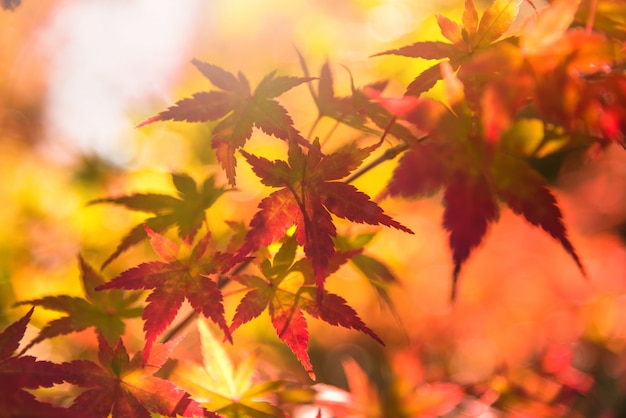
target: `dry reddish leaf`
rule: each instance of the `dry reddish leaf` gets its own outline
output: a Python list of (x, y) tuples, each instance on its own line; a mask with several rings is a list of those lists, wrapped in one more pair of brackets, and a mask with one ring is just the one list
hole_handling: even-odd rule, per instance
[(290, 144), (288, 161), (271, 161), (241, 151), (263, 184), (272, 187), (282, 187), (259, 203), (259, 210), (250, 221), (250, 228), (244, 244), (236, 256), (240, 258), (283, 237), (288, 228), (296, 226), (295, 236), (314, 268), (319, 295), (322, 295), (329, 261), (336, 252), (332, 239), (336, 236), (336, 230), (331, 217), (331, 213), (354, 222), (389, 226), (410, 233), (411, 231), (385, 214), (382, 209), (365, 194), (357, 190), (354, 186), (338, 181), (346, 176), (358, 166), (379, 144), (361, 149), (352, 144), (330, 155), (322, 156), (317, 142), (313, 144), (314, 150), (306, 154), (293, 140)]
[(31, 356), (25, 356), (14, 353), (18, 350), (20, 342), (24, 335), (28, 323), (34, 311), (34, 307), (20, 319), (10, 325), (0, 333), (0, 415), (7, 417), (71, 417), (67, 410), (39, 400), (25, 389), (35, 389), (41, 387), (49, 388), (56, 384), (60, 384), (67, 380), (67, 375), (61, 365), (46, 361), (40, 361)]
[(231, 254), (217, 252), (211, 245), (211, 236), (209, 232), (202, 237), (191, 251), (187, 248), (191, 245), (185, 241), (182, 248), (161, 235), (146, 227), (153, 249), (164, 261), (146, 262), (123, 272), (108, 283), (98, 286), (95, 290), (114, 289), (153, 289), (147, 299), (148, 303), (143, 312), (144, 328), (146, 335), (146, 344), (144, 350), (144, 358), (148, 358), (152, 345), (156, 339), (174, 319), (184, 300), (187, 299), (196, 312), (204, 315), (220, 326), (230, 341), (230, 332), (225, 320), (222, 294), (217, 284), (217, 277), (232, 258)]
[(277, 76), (272, 72), (265, 76), (252, 93), (247, 79), (242, 73), (238, 73), (237, 77), (217, 66), (194, 59), (192, 62), (205, 77), (222, 91), (199, 92), (189, 98), (183, 99), (164, 111), (139, 123), (136, 127), (142, 127), (155, 122), (169, 120), (195, 122), (219, 121), (213, 132), (212, 147), (216, 149), (218, 160), (225, 170), (231, 185), (235, 185), (235, 174), (236, 161), (234, 155), (236, 149), (243, 147), (252, 134), (253, 126), (268, 134), (284, 140), (292, 139), (306, 146), (308, 143), (293, 126), (293, 122), (286, 110), (274, 98), (299, 85), (314, 79), (310, 77), (301, 77)]
[(162, 366), (169, 357), (178, 340), (171, 341), (167, 344), (157, 344), (148, 357), (144, 358), (142, 352), (137, 352), (131, 360), (121, 339), (112, 348), (100, 334), (99, 337), (99, 364), (85, 360), (77, 360), (63, 365), (65, 372), (69, 374), (68, 382), (88, 389), (76, 398), (69, 409), (71, 416), (87, 416), (95, 418), (106, 418), (111, 414), (112, 418), (133, 417), (149, 418), (153, 412), (170, 417), (177, 416), (190, 417), (205, 416), (218, 417), (207, 412), (185, 392), (166, 380), (153, 376)]
[(431, 112), (435, 120), (425, 121), (422, 112), (411, 112), (405, 117), (419, 128), (430, 127), (430, 139), (420, 144), (411, 147), (400, 160), (387, 187), (387, 193), (392, 196), (415, 197), (431, 195), (443, 187), (445, 207), (442, 224), (449, 232), (449, 243), (454, 264), (453, 275), (452, 298), (456, 296), (456, 282), (462, 266), (472, 252), (483, 240), (490, 224), (496, 221), (499, 215), (498, 199), (502, 199), (514, 212), (525, 217), (530, 223), (543, 229), (559, 242), (575, 261), (584, 275), (584, 268), (567, 235), (560, 210), (544, 179), (523, 160), (507, 155), (506, 150), (486, 146), (484, 139), (475, 132), (471, 122), (471, 114), (465, 113), (459, 107), (459, 115), (448, 112)]

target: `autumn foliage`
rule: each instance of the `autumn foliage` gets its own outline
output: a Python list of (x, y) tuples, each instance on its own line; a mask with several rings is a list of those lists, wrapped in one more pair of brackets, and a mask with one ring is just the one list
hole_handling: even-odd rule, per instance
[[(436, 15), (441, 40), (420, 41), (375, 54), (368, 59), (429, 60), (433, 64), (414, 76), (402, 95), (385, 92), (397, 81), (374, 81), (361, 86), (352, 78), (345, 97), (337, 95), (330, 61), (322, 64), (319, 74), (310, 70), (305, 51), (293, 52), (303, 76), (268, 74), (252, 89), (244, 72), (231, 73), (228, 63), (209, 63), (195, 58), (191, 64), (207, 79), (202, 89), (137, 124), (140, 129), (152, 124), (181, 122), (206, 125), (211, 133), (203, 146), (213, 151), (216, 162), (202, 181), (180, 170), (170, 174), (175, 194), (141, 191), (92, 199), (85, 211), (108, 205), (146, 214), (107, 254), (82, 253), (78, 259), (84, 296), (54, 295), (19, 301), (14, 306), (32, 306), (29, 312), (0, 333), (0, 417), (140, 417), (161, 416), (248, 417), (303, 416), (390, 417), (483, 416), (546, 417), (619, 416), (619, 401), (591, 408), (601, 390), (600, 371), (576, 367), (570, 349), (555, 345), (529, 359), (521, 370), (502, 365), (480, 383), (464, 384), (445, 372), (428, 372), (420, 358), (443, 356), (447, 349), (387, 348), (383, 330), (364, 321), (364, 312), (351, 305), (352, 291), (331, 286), (339, 273), (350, 268), (360, 272), (393, 317), (395, 310), (391, 289), (412, 278), (397, 278), (390, 262), (367, 251), (376, 232), (386, 227), (406, 242), (415, 232), (401, 212), (390, 214), (384, 208), (396, 200), (407, 206), (429, 197), (441, 202), (441, 227), (447, 239), (451, 267), (445, 276), (449, 309), (463, 301), (463, 273), (504, 213), (509, 210), (558, 245), (578, 272), (571, 280), (589, 281), (585, 256), (572, 237), (550, 175), (541, 163), (554, 156), (591, 160), (615, 145), (626, 146), (626, 77), (624, 69), (626, 2), (605, 0), (554, 1), (544, 7), (523, 0), (496, 0), (479, 13), (473, 0), (466, 0), (460, 20)], [(389, 359), (379, 376), (353, 359), (342, 359), (345, 389), (323, 384), (312, 354), (310, 320), (357, 331), (368, 338), (363, 347)], [(230, 348), (238, 348), (238, 331), (250, 322), (269, 324), (284, 349), (282, 357), (297, 360), (299, 371), (289, 374), (286, 365), (261, 366), (257, 353), (236, 362)], [(248, 165), (263, 190), (254, 210), (246, 219), (225, 219), (229, 233), (226, 239), (212, 230), (211, 210), (221, 198), (239, 192), (240, 169)], [(302, 133), (280, 98), (286, 93), (311, 97), (317, 111), (312, 132), (321, 120), (331, 119), (351, 133), (349, 142), (331, 132), (324, 140)], [(28, 353), (44, 341), (89, 329), (96, 333), (95, 352), (84, 358), (53, 362)], [(193, 319), (197, 325), (196, 362), (172, 355), (185, 336), (181, 329)], [(356, 182), (381, 165), (391, 165), (390, 177), (377, 195), (363, 191)], [(62, 317), (48, 321), (30, 341), (22, 341), (34, 310), (60, 311)], [(128, 322), (140, 318), (144, 333), (142, 350), (129, 353), (124, 342)], [(247, 149), (248, 142), (260, 132), (283, 153), (278, 158)], [(119, 263), (123, 255), (138, 250), (147, 241), (155, 257), (130, 264)], [(624, 395), (624, 363), (617, 361), (622, 369), (614, 375), (616, 396)], [(48, 388), (62, 384), (71, 387), (68, 395), (55, 397)], [(524, 5), (531, 11), (522, 23), (517, 16)], [(181, 328), (172, 326), (180, 315), (188, 317)], [(230, 314), (225, 306), (227, 299), (236, 306)], [(443, 95), (430, 94), (439, 85)], [(606, 348), (589, 343), (599, 353)], [(101, 260), (101, 270), (90, 265)]]

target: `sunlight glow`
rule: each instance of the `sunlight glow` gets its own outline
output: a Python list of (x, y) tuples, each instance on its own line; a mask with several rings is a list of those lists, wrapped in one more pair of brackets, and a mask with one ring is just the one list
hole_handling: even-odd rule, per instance
[(82, 2), (71, 2), (60, 6), (40, 35), (41, 42), (51, 55), (50, 82), (46, 109), (49, 128), (48, 139), (76, 144), (82, 152), (97, 152), (118, 163), (128, 160), (133, 149), (127, 137), (137, 121), (129, 118), (127, 112), (152, 98), (168, 95), (178, 69), (192, 58), (190, 50), (194, 34), (202, 20), (203, 1), (189, 0), (174, 2), (163, 0), (132, 0), (121, 2), (93, 0)]
[(368, 14), (368, 27), (375, 38), (381, 41), (388, 42), (392, 41), (409, 32), (415, 27), (416, 19), (412, 10), (405, 2), (394, 1), (392, 2), (384, 3), (371, 9)]

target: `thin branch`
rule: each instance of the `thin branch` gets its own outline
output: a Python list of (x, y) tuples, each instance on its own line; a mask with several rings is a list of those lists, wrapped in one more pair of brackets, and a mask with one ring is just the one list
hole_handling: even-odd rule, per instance
[(334, 124), (332, 128), (329, 131), (321, 142), (320, 141), (320, 146), (322, 146), (328, 142), (338, 127), (339, 127), (343, 120), (342, 118), (337, 118), (339, 119), (336, 119)]
[(307, 139), (310, 141), (314, 132), (314, 131), (322, 118), (320, 114), (315, 120), (310, 129), (307, 135)]
[(344, 181), (347, 183), (351, 183), (360, 177), (387, 160), (391, 160), (401, 153), (409, 149), (409, 145), (405, 143), (389, 149), (379, 157), (358, 171), (353, 174)]
[(587, 34), (591, 34), (593, 27), (597, 10), (598, 0), (593, 0), (591, 4), (591, 7), (588, 19), (586, 23), (586, 27), (585, 29)]
[(191, 323), (197, 316), (197, 312), (194, 310), (188, 314), (186, 318), (166, 333), (164, 335), (161, 339), (161, 343), (166, 343), (172, 339), (177, 335)]

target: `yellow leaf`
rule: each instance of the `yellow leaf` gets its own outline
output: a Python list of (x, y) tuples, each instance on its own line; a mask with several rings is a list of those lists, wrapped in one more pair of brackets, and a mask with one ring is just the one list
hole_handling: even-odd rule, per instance
[(479, 23), (474, 43), (472, 42), (475, 47), (483, 47), (488, 45), (500, 38), (510, 28), (511, 24), (518, 14), (522, 0), (495, 0), (485, 11)]

